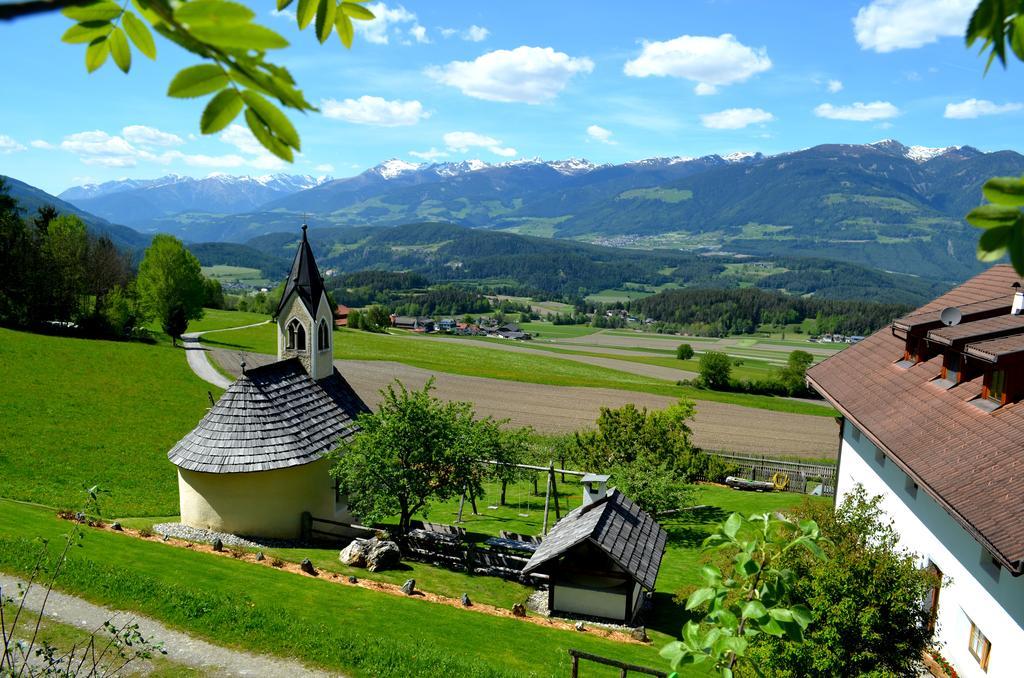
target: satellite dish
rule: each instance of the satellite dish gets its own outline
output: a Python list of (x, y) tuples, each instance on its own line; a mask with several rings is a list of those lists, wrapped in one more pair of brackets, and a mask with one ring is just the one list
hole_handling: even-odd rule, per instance
[(962, 313), (957, 307), (947, 307), (940, 312), (940, 321), (946, 326), (953, 326), (959, 324), (962, 318)]

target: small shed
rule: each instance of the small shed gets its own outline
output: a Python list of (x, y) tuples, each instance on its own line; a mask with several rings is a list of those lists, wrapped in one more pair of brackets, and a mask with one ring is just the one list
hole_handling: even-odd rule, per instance
[(606, 476), (588, 476), (583, 479), (586, 490), (583, 506), (574, 510), (555, 525), (524, 568), (523, 573), (540, 572), (550, 576), (549, 609), (553, 612), (588, 616), (629, 623), (634, 621), (642, 606), (645, 591), (653, 592), (667, 541), (667, 534), (653, 518), (615, 488), (605, 492)]

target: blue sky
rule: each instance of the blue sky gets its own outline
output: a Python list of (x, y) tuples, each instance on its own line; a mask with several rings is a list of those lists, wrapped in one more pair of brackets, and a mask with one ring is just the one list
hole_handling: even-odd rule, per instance
[(324, 113), (293, 116), (303, 140), (303, 153), (290, 167), (259, 151), (244, 126), (206, 137), (198, 135), (198, 118), (205, 100), (172, 100), (164, 96), (170, 77), (195, 59), (159, 37), (156, 63), (137, 56), (127, 77), (109, 63), (91, 76), (84, 71), (82, 45), (63, 45), (58, 38), (71, 22), (57, 14), (0, 25), (0, 57), (5, 65), (0, 113), (0, 171), (55, 193), (72, 185), (124, 177), (149, 178), (174, 173), (190, 175), (292, 173), (350, 176), (393, 156), (412, 162), (477, 159), (494, 162), (523, 157), (585, 157), (596, 162), (621, 162), (645, 157), (755, 151), (773, 153), (825, 143), (861, 143), (891, 137), (910, 145), (940, 146), (969, 143), (985, 150), (1022, 149), (1019, 131), (1024, 114), (1023, 63), (982, 75), (984, 60), (963, 46), (962, 32), (974, 0), (741, 1), (737, 0), (638, 1), (394, 2), (370, 4), (382, 19), (359, 31), (354, 48), (346, 52), (334, 36), (321, 47), (310, 30), (300, 33), (288, 16), (272, 15), (273, 1), (250, 3), (263, 23), (283, 33), (292, 46), (275, 54)]

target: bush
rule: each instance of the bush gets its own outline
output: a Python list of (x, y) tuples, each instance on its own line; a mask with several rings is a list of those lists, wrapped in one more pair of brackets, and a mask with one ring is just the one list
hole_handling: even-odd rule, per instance
[(676, 351), (676, 355), (677, 359), (682, 360), (688, 360), (692, 359), (694, 355), (694, 351), (691, 345), (687, 343), (683, 343), (678, 346)]
[(713, 351), (708, 351), (703, 354), (699, 362), (699, 376), (703, 384), (712, 390), (729, 390), (732, 365), (732, 359), (724, 353)]

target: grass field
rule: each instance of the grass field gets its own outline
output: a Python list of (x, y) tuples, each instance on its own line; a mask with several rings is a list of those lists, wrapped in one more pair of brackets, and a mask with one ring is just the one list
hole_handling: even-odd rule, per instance
[(526, 322), (519, 323), (521, 329), (526, 332), (533, 334), (541, 338), (555, 338), (578, 337), (590, 335), (601, 330), (587, 325), (556, 325), (549, 322), (539, 321)]
[(166, 452), (203, 417), (208, 406), (207, 390), (219, 397), (219, 390), (196, 378), (188, 368), (183, 351), (163, 342), (155, 345), (46, 336), (0, 329), (0, 375), (4, 384), (0, 396), (0, 495), (53, 506), (69, 506), (81, 495), (82, 487), (97, 484), (112, 489), (109, 508), (119, 515), (165, 515), (177, 511), (177, 487), (174, 467), (167, 461)]
[(271, 285), (271, 281), (265, 277), (260, 269), (226, 265), (218, 265), (202, 267), (203, 276), (219, 280), (223, 283), (239, 283), (255, 287), (267, 287)]
[[(452, 342), (447, 344), (408, 333), (392, 335), (369, 333), (356, 330), (340, 329), (334, 334), (335, 357), (344, 360), (390, 360), (438, 372), (551, 385), (621, 389), (675, 397), (691, 397), (696, 399), (735, 404), (760, 409), (823, 416), (834, 416), (834, 409), (821, 405), (767, 396), (715, 391), (676, 385), (664, 380), (635, 375), (628, 372), (533, 354), (521, 354)], [(219, 333), (205, 339), (205, 343), (216, 347), (270, 354), (277, 352), (273, 327), (267, 326)]]
[(265, 314), (206, 308), (202, 319), (190, 321), (187, 332), (202, 332), (225, 329), (258, 323), (270, 320)]

